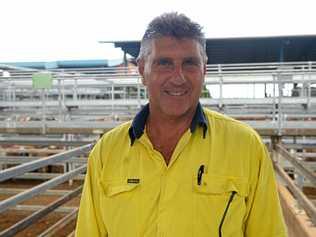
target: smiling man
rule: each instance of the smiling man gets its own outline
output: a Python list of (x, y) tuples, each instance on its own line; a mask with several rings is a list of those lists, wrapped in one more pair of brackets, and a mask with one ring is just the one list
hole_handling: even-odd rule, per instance
[(139, 72), (148, 91), (149, 102), (135, 117), (133, 121), (124, 124), (110, 131), (99, 140), (89, 157), (88, 168), (81, 201), (76, 231), (76, 236), (143, 237), (229, 237), (287, 237), (276, 188), (272, 165), (265, 147), (256, 133), (249, 127), (237, 121), (202, 107), (199, 102), (206, 69), (205, 39), (200, 26), (182, 14), (168, 13), (155, 18), (149, 25), (143, 37), (138, 62)]
[(196, 40), (184, 38), (176, 38), (168, 36), (164, 36), (157, 39), (153, 39), (144, 46), (147, 52), (141, 52), (138, 62), (139, 67), (139, 71), (143, 79), (143, 84), (147, 87), (149, 95), (149, 115), (146, 122), (147, 134), (155, 149), (161, 153), (167, 165), (168, 165), (177, 144), (181, 137), (190, 126), (194, 115), (196, 111), (204, 80), (205, 70), (206, 56), (201, 47), (202, 47)]

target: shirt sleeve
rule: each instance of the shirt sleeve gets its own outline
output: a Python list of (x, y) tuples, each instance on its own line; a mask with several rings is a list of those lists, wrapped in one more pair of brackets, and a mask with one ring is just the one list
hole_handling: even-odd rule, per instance
[(287, 232), (283, 217), (282, 211), (278, 195), (275, 177), (271, 159), (269, 157), (266, 147), (257, 136), (254, 146), (254, 159), (258, 162), (254, 171), (255, 182), (253, 183), (247, 205), (248, 211), (248, 216), (246, 221), (245, 232), (246, 237), (287, 237)]
[(100, 193), (99, 186), (97, 181), (101, 171), (102, 166), (101, 161), (101, 142), (99, 141), (95, 146), (89, 156), (86, 176), (85, 178), (83, 190), (81, 198), (78, 216), (75, 234), (75, 236), (80, 237), (94, 236), (95, 237), (101, 236), (104, 237), (108, 236), (107, 231), (101, 217), (100, 208)]

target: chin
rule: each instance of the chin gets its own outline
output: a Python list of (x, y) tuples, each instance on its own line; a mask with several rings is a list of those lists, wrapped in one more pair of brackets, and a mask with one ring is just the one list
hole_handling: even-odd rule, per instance
[(190, 109), (190, 107), (184, 106), (179, 106), (175, 107), (166, 107), (162, 109), (162, 112), (166, 115), (170, 116), (171, 117), (180, 117), (189, 113)]

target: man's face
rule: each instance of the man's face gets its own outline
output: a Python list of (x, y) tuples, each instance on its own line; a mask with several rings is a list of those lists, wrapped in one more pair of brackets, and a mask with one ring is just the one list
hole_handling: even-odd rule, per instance
[(206, 66), (203, 59), (201, 46), (197, 41), (190, 39), (178, 39), (170, 37), (163, 37), (161, 38), (152, 40), (151, 50), (147, 56), (139, 62), (139, 71), (143, 79), (143, 84), (148, 88), (150, 106), (151, 112), (169, 118), (177, 118), (194, 113), (200, 96), (206, 70)]

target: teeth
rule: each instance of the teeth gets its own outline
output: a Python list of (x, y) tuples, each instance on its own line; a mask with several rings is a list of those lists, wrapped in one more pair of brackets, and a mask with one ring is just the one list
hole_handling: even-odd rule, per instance
[(167, 95), (168, 94), (172, 96), (181, 96), (185, 94), (187, 92), (183, 91), (185, 92), (175, 92), (167, 91)]

